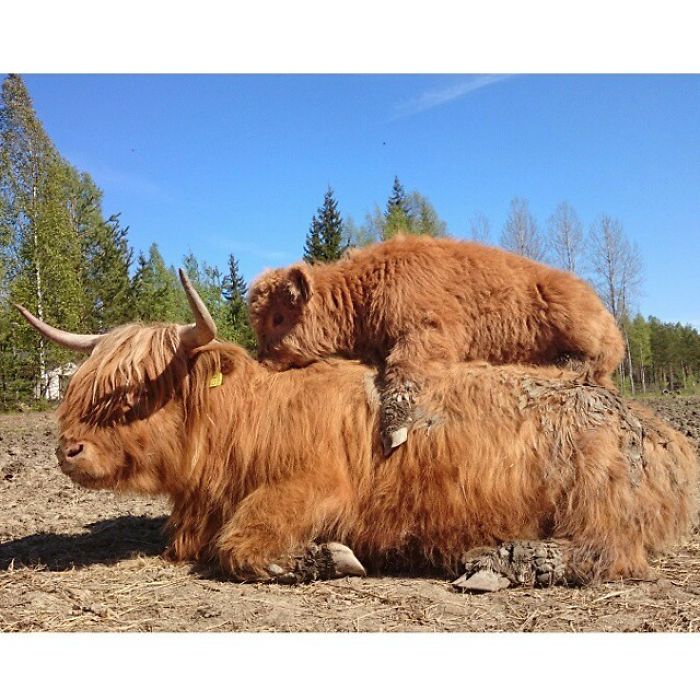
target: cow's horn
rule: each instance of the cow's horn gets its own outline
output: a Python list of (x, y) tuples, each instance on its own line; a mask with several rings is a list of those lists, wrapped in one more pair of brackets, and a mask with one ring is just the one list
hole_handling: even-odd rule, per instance
[(188, 300), (191, 309), (195, 319), (195, 323), (181, 328), (181, 340), (186, 346), (194, 349), (205, 345), (214, 339), (217, 333), (217, 328), (215, 323), (204, 303), (190, 281), (184, 270), (180, 267), (179, 272), (180, 279)]
[(36, 317), (21, 305), (15, 303), (13, 306), (23, 315), (27, 322), (48, 339), (59, 345), (74, 351), (86, 353), (90, 353), (101, 338), (101, 335), (79, 334), (69, 332), (55, 328)]

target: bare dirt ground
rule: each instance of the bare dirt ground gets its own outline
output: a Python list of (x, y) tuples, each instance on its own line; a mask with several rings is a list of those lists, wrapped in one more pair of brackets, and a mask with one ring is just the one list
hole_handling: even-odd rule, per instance
[[(90, 492), (75, 485), (56, 468), (54, 423), (51, 413), (0, 414), (0, 631), (577, 631), (694, 631), (700, 628), (700, 532), (696, 531), (685, 545), (655, 562), (658, 581), (603, 584), (581, 589), (513, 589), (480, 596), (454, 593), (447, 580), (392, 578), (346, 579), (294, 587), (234, 583), (197, 576), (187, 565), (173, 565), (159, 558), (164, 544), (161, 528), (169, 508), (165, 500), (115, 496), (108, 492)], [(666, 397), (648, 402), (700, 448), (700, 398)]]

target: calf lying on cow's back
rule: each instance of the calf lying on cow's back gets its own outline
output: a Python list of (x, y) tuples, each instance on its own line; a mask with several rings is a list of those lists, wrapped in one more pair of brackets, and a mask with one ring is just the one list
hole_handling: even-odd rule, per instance
[(250, 288), (251, 321), (257, 333), (260, 358), (276, 369), (300, 366), (333, 355), (375, 363), (382, 369), (382, 431), (387, 452), (403, 441), (428, 363), (484, 360), (497, 364), (524, 363), (542, 365), (555, 364), (572, 357), (584, 362), (591, 379), (611, 387), (610, 374), (623, 358), (623, 341), (614, 319), (588, 285), (573, 275), (508, 252), (472, 242), (422, 237), (400, 237), (353, 252), (348, 258), (328, 264), (294, 266), (265, 273)]
[[(214, 562), (237, 580), (297, 580), (364, 571), (358, 561), (343, 545), (350, 547), (362, 563), (377, 571), (391, 561), (414, 569), (428, 565), (452, 574), (460, 572), (465, 551), (522, 539), (552, 541), (533, 550), (531, 565), (513, 573), (493, 555), (478, 558), (510, 580), (549, 582), (647, 576), (649, 554), (678, 541), (691, 523), (697, 461), (686, 440), (647, 412), (627, 405), (604, 388), (579, 385), (573, 373), (552, 369), (464, 363), (437, 370), (426, 378), (408, 447), (384, 460), (380, 443), (375, 371), (355, 362), (338, 360), (280, 374), (261, 366), (236, 345), (206, 342), (208, 334), (189, 327), (125, 326), (95, 340), (92, 353), (73, 378), (58, 413), (60, 431), (59, 460), (63, 471), (84, 487), (167, 494), (173, 501), (169, 555), (176, 559)], [(553, 548), (558, 551), (556, 566), (550, 561)]]

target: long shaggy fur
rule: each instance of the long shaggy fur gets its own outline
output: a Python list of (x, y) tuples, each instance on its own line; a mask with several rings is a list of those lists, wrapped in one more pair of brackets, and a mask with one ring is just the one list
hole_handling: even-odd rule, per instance
[[(349, 545), (365, 564), (377, 568), (398, 560), (408, 567), (433, 566), (454, 574), (466, 549), (517, 538), (557, 538), (567, 542), (584, 578), (646, 575), (648, 555), (679, 540), (691, 522), (697, 461), (686, 439), (640, 408), (626, 405), (604, 388), (579, 385), (572, 373), (560, 370), (470, 363), (437, 370), (427, 376), (408, 446), (387, 459), (381, 457), (375, 372), (359, 363), (337, 360), (276, 374), (256, 362), (237, 346), (214, 342), (189, 357), (177, 343), (173, 326), (127, 326), (106, 335), (72, 380), (59, 413), (61, 467), (77, 482), (89, 487), (166, 494), (173, 500), (170, 555), (177, 560), (213, 561), (231, 575), (242, 578), (265, 575), (270, 564), (285, 567), (309, 542), (335, 540)], [(64, 451), (77, 442), (84, 448), (68, 466)], [(223, 384), (209, 386), (216, 373), (223, 372)]]
[(578, 277), (505, 251), (471, 242), (407, 236), (368, 246), (335, 263), (297, 266), (265, 272), (252, 286), (249, 297), (251, 320), (257, 334), (261, 358), (278, 368), (301, 366), (332, 354), (382, 365), (401, 380), (422, 373), (428, 361), (450, 362), (484, 360), (497, 364), (552, 364), (571, 354), (587, 363), (595, 380), (604, 383), (623, 357), (623, 341), (615, 322), (591, 288)]

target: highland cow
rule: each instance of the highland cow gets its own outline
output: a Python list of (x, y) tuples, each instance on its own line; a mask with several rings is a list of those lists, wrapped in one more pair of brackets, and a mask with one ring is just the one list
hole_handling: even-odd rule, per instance
[(693, 451), (683, 437), (645, 411), (628, 405), (603, 387), (580, 385), (574, 373), (560, 369), (470, 363), (430, 369), (424, 380), (407, 447), (384, 459), (381, 448), (376, 370), (352, 361), (334, 360), (279, 374), (258, 363), (238, 346), (214, 341), (217, 327), (183, 273), (182, 279), (197, 321), (190, 326), (129, 324), (101, 336), (80, 336), (52, 328), (20, 308), (25, 318), (48, 338), (67, 347), (92, 353), (73, 376), (58, 412), (60, 468), (73, 480), (87, 488), (169, 495), (173, 503), (169, 557), (217, 566), (236, 580), (295, 582), (397, 568), (469, 574), (465, 587), (489, 572), (499, 587), (517, 583), (542, 585), (624, 577), (643, 578), (649, 574), (648, 555), (676, 542), (691, 523), (697, 464)]
[(303, 264), (266, 272), (252, 286), (249, 297), (251, 320), (258, 338), (259, 359), (278, 370), (301, 366), (334, 355), (378, 365), (382, 374), (382, 433), (386, 453), (405, 441), (414, 403), (429, 364), (481, 360), (496, 364), (555, 364), (568, 359), (584, 364), (585, 380), (612, 387), (610, 375), (623, 358), (623, 341), (614, 319), (588, 284), (570, 274), (505, 251), (466, 241), (420, 237), (400, 237), (353, 252), (339, 262), (309, 266)]

